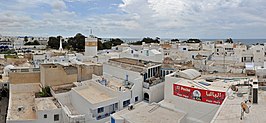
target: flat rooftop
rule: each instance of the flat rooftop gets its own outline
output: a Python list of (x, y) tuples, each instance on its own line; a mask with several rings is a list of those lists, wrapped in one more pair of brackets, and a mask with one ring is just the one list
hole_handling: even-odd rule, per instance
[(145, 102), (141, 102), (135, 105), (134, 104), (134, 109), (132, 110), (125, 109), (118, 112), (113, 115), (112, 116), (112, 117), (117, 118), (121, 118), (125, 119), (125, 121), (132, 123), (172, 123), (177, 123), (181, 120), (183, 119), (186, 114), (184, 113), (179, 112), (163, 107), (159, 105), (161, 104), (149, 104)]
[[(226, 92), (231, 85), (233, 84), (244, 83), (244, 81), (249, 81), (249, 79), (253, 79), (242, 74), (225, 74), (220, 73), (216, 74), (210, 74), (202, 75), (199, 77), (193, 80), (189, 80), (178, 76), (177, 77), (178, 78), (184, 79), (183, 80), (176, 83), (185, 86), (197, 88), (209, 90), (218, 91)], [(206, 80), (211, 79), (214, 80), (211, 82)], [(172, 77), (176, 77), (175, 75), (172, 75)], [(209, 85), (201, 84), (204, 83), (208, 84)]]
[(65, 85), (61, 85), (53, 86), (51, 87), (55, 94), (68, 92), (69, 91), (74, 87), (76, 87), (76, 85), (74, 84), (63, 84)]
[(11, 105), (9, 105), (8, 111), (7, 120), (33, 120), (37, 118), (36, 113), (34, 110), (35, 108), (35, 100), (34, 102), (35, 97), (35, 93), (29, 93), (31, 92), (25, 93), (21, 93), (22, 92), (18, 93), (12, 93), (10, 101)]
[(35, 98), (35, 104), (37, 108), (36, 110), (49, 110), (58, 109), (60, 106), (60, 104), (56, 101), (57, 100), (52, 97), (49, 98)]
[[(102, 85), (111, 89), (114, 91), (126, 91), (130, 90), (130, 87), (126, 87), (125, 84), (125, 80), (112, 76), (108, 75), (104, 75), (104, 77), (102, 76), (97, 76), (95, 75), (92, 80), (95, 82), (102, 84)], [(107, 82), (102, 82), (105, 81)]]
[(98, 87), (101, 85), (95, 85), (99, 83), (96, 83), (88, 82), (87, 84), (82, 86), (82, 88), (73, 88), (74, 91), (75, 89), (75, 91), (89, 102), (93, 104), (95, 104), (107, 101), (112, 99), (115, 98), (115, 97), (110, 94), (111, 93), (115, 93), (116, 92), (111, 92), (111, 89), (110, 91), (109, 89), (110, 92), (109, 94), (108, 92), (104, 90), (106, 88), (102, 87), (104, 88)]
[(137, 66), (142, 67), (151, 66), (155, 65), (159, 65), (159, 63), (148, 61), (134, 59), (128, 58), (116, 58), (112, 59), (109, 59), (110, 62), (116, 62), (125, 64)]
[(227, 98), (221, 106), (217, 113), (216, 118), (215, 116), (211, 123), (238, 123), (236, 122), (245, 123), (265, 123), (266, 121), (265, 113), (266, 111), (266, 91), (259, 91), (258, 94), (259, 98), (258, 99), (258, 104), (247, 103), (248, 106), (252, 106), (249, 109), (249, 113), (247, 114), (245, 113), (243, 118), (244, 119), (240, 120), (241, 112), (241, 108), (240, 104), (248, 98), (248, 94), (244, 94), (243, 97), (239, 97), (235, 94), (234, 94), (230, 97)]
[[(232, 83), (226, 83), (222, 81), (211, 82), (207, 82), (205, 79), (199, 80), (201, 79), (197, 80), (192, 80), (182, 79), (182, 80), (176, 83), (176, 84), (189, 87), (197, 88), (207, 90), (219, 91), (226, 92)], [(209, 86), (204, 85), (198, 82), (202, 82), (210, 84)]]

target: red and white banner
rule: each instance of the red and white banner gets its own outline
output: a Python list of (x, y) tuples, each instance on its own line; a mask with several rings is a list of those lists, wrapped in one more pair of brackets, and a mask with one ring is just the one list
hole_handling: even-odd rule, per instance
[(172, 93), (175, 95), (181, 97), (198, 101), (209, 103), (221, 105), (226, 96), (226, 94), (225, 92), (215, 91), (201, 89), (190, 87), (180, 85), (176, 84), (174, 84), (173, 87), (174, 92)]

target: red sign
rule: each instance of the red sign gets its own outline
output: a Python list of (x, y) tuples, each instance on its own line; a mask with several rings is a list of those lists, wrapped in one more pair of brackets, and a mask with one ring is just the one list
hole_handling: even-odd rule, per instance
[(176, 84), (174, 84), (173, 87), (173, 94), (177, 96), (181, 97), (198, 101), (200, 101), (208, 103), (216, 104), (221, 105), (226, 96), (226, 93), (224, 92), (214, 91), (201, 89), (189, 87)]

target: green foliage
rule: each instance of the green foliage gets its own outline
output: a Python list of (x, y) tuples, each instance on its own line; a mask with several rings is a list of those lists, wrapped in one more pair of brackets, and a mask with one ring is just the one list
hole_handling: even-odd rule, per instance
[(26, 35), (24, 38), (24, 42), (27, 42), (28, 41), (28, 37)]
[(104, 48), (103, 47), (103, 43), (99, 40), (98, 39), (97, 46), (98, 46), (97, 49), (99, 50), (103, 50)]
[[(63, 41), (63, 45), (62, 43), (64, 49), (72, 50), (80, 52), (84, 52), (85, 50), (85, 39), (86, 37), (80, 33), (78, 33), (73, 37), (68, 38), (68, 41)], [(120, 44), (124, 43), (121, 39), (117, 38), (113, 39), (110, 39), (110, 40), (103, 43), (100, 40), (100, 38), (98, 38), (98, 50), (109, 49), (113, 48), (111, 47), (113, 46), (122, 45)], [(49, 37), (48, 46), (53, 49), (58, 49), (60, 44), (60, 40), (58, 39), (62, 36), (58, 36), (56, 37)]]
[(74, 37), (70, 37), (68, 40), (68, 44), (67, 42), (66, 46), (70, 47), (74, 50), (80, 52), (86, 51), (85, 50), (85, 39), (86, 37), (80, 33), (77, 33)]
[(179, 42), (179, 39), (171, 39), (171, 42)]
[(158, 38), (157, 36), (156, 39), (154, 39), (147, 37), (148, 38), (144, 38), (140, 41), (134, 42), (130, 44), (137, 45), (142, 45), (142, 42), (149, 43), (160, 43), (159, 39), (160, 40), (159, 36)]
[(121, 45), (123, 43), (124, 43), (121, 39), (117, 38), (113, 39), (114, 38), (110, 39), (110, 41), (113, 47), (114, 46)]
[[(98, 45), (98, 48), (101, 48), (101, 49), (98, 50), (105, 49), (111, 49), (113, 45), (114, 46), (120, 45), (125, 42), (118, 38), (112, 38), (108, 41), (106, 41), (103, 43), (102, 44), (102, 49), (100, 45), (99, 47)], [(100, 42), (101, 44), (101, 41), (97, 41)]]
[(35, 42), (28, 42), (23, 45), (40, 45), (40, 43), (36, 40), (33, 41)]
[(183, 42), (188, 43), (200, 43), (202, 41), (198, 39), (187, 39), (189, 40)]
[(43, 97), (50, 97), (51, 95), (50, 88), (51, 87), (47, 86), (43, 88), (42, 87), (42, 91), (38, 93), (38, 96)]
[(58, 36), (56, 37), (49, 37), (48, 46), (49, 47), (53, 49), (59, 49), (60, 41), (60, 37), (62, 36)]
[(112, 42), (108, 41), (109, 42), (104, 42), (103, 45), (103, 49), (111, 49), (112, 47)]
[(233, 40), (230, 38), (225, 41), (227, 43), (233, 43)]

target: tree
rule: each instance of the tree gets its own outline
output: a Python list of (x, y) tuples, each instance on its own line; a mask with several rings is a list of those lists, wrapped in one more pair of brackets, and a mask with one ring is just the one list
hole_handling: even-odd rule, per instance
[(73, 48), (74, 51), (82, 52), (85, 51), (85, 39), (86, 37), (80, 33), (77, 33), (74, 37), (70, 37), (68, 40), (68, 47)]
[(76, 51), (82, 52), (85, 51), (85, 39), (86, 37), (80, 33), (77, 33), (74, 38), (75, 39), (77, 44), (76, 47)]
[(28, 37), (26, 35), (24, 38), (24, 42), (27, 42), (28, 41)]
[(59, 36), (55, 37), (49, 37), (48, 46), (53, 49), (59, 49), (60, 43), (60, 38), (63, 36)]
[(188, 40), (184, 42), (189, 43), (200, 43), (202, 41), (198, 39), (188, 39)]
[(108, 41), (106, 42), (104, 42), (103, 45), (103, 49), (111, 49), (112, 47), (112, 42)]
[(149, 37), (145, 38), (144, 38), (140, 41), (134, 42), (130, 44), (137, 45), (142, 45), (142, 42), (149, 43), (160, 43), (159, 39), (160, 40), (159, 36), (158, 38), (157, 36), (156, 39), (153, 39)]
[(112, 39), (114, 38), (110, 39), (111, 44), (112, 42), (112, 46), (122, 45), (121, 44), (125, 42), (118, 38)]
[(233, 40), (230, 38), (229, 38), (224, 42), (229, 43), (233, 43)]
[(179, 39), (171, 39), (171, 42), (179, 42)]
[(36, 40), (33, 41), (35, 42), (28, 42), (23, 45), (40, 45), (40, 43)]
[(99, 40), (98, 39), (97, 46), (98, 46), (97, 49), (99, 50), (103, 50), (104, 48), (103, 47), (103, 43)]
[(113, 38), (108, 41), (104, 40), (106, 42), (102, 43), (100, 40), (102, 39), (98, 38), (98, 50), (109, 49), (111, 49), (113, 45), (114, 46), (120, 45), (125, 42), (120, 39), (118, 38), (113, 39)]

